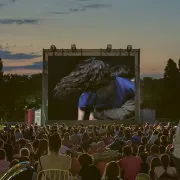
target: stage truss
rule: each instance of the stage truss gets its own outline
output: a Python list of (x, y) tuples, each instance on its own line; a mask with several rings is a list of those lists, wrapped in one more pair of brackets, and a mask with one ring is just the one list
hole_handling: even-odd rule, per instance
[(107, 45), (107, 49), (78, 49), (77, 50), (76, 45), (71, 45), (71, 49), (57, 49), (55, 45), (51, 45), (50, 49), (43, 49), (43, 68), (42, 87), (42, 113), (41, 122), (42, 124), (46, 124), (48, 120), (48, 57), (51, 56), (97, 56), (95, 57), (102, 56), (134, 56), (135, 58), (135, 78), (136, 96), (136, 100), (135, 119), (136, 123), (141, 123), (140, 120), (140, 70), (140, 49), (132, 49), (132, 45), (128, 45), (126, 49), (112, 49), (112, 45)]

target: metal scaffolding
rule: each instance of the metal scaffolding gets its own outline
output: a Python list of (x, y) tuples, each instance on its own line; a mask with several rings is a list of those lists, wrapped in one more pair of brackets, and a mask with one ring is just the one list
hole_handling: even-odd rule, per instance
[(140, 49), (132, 49), (132, 45), (128, 45), (126, 49), (112, 49), (112, 45), (108, 44), (106, 49), (77, 49), (75, 44), (72, 44), (70, 49), (57, 49), (55, 45), (51, 45), (49, 49), (43, 49), (43, 65), (42, 94), (42, 116), (41, 118), (42, 124), (46, 124), (48, 120), (48, 60), (49, 56), (90, 56), (94, 57), (103, 56), (134, 56), (135, 58), (135, 79), (136, 97), (135, 102), (136, 100), (135, 113), (135, 120), (137, 123), (141, 123), (140, 120)]

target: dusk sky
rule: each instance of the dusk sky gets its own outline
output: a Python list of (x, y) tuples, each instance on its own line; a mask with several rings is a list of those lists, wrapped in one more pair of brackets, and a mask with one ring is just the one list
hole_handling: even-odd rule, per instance
[(77, 48), (106, 48), (107, 44), (112, 44), (112, 48), (125, 48), (129, 44), (136, 48), (141, 48), (141, 75), (145, 76), (160, 77), (163, 73), (167, 61), (170, 57), (177, 62), (180, 57), (180, 0), (0, 0), (0, 56), (3, 60), (5, 73), (31, 74), (41, 72), (42, 62), (42, 48), (49, 48), (53, 43), (58, 48), (70, 48), (71, 44), (76, 44)]

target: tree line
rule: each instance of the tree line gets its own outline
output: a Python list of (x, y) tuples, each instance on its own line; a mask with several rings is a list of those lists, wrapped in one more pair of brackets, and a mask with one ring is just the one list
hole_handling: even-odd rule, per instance
[[(26, 109), (37, 108), (41, 108), (42, 96), (42, 74), (34, 74), (30, 76), (26, 75), (8, 74), (3, 74), (3, 62), (0, 58), (0, 118), (9, 121), (19, 121), (24, 120), (25, 112)], [(169, 59), (165, 68), (163, 78), (158, 79), (154, 79), (150, 77), (144, 77), (142, 80), (142, 99), (143, 99), (142, 103), (141, 108), (145, 108), (156, 109), (157, 117), (162, 118), (180, 118), (180, 58), (177, 65), (173, 59)]]
[(148, 77), (143, 78), (143, 101), (142, 108), (145, 108), (156, 109), (157, 117), (162, 118), (179, 118), (180, 116), (180, 58), (177, 65), (176, 62), (171, 59), (169, 59), (165, 68), (163, 78), (159, 79), (155, 79)]

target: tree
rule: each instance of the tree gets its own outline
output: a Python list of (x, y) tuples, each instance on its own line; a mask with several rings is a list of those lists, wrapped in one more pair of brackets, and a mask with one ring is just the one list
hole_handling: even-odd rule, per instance
[(3, 63), (1, 57), (0, 59), (0, 79), (2, 79), (3, 73)]
[(165, 68), (164, 77), (164, 85), (163, 98), (163, 102), (165, 107), (164, 112), (168, 113), (168, 116), (173, 117), (179, 116), (179, 111), (180, 93), (180, 81), (179, 70), (176, 63), (171, 59), (169, 59)]
[(159, 115), (163, 114), (161, 113), (162, 103), (162, 95), (161, 97), (163, 90), (163, 79), (154, 79), (149, 77), (145, 77), (143, 80), (143, 93), (144, 91), (143, 98), (143, 108), (156, 109), (157, 114)]
[(7, 120), (10, 121), (15, 120), (15, 119), (19, 121), (24, 120), (24, 107), (27, 106), (27, 108), (34, 108), (32, 107), (38, 108), (41, 106), (42, 92), (41, 94), (42, 88), (42, 74), (37, 74), (30, 76), (25, 75), (9, 74), (4, 74), (3, 76), (3, 64), (1, 60), (0, 68), (2, 76), (0, 83), (0, 119), (2, 118)]
[(180, 73), (180, 58), (178, 61), (178, 67)]
[(164, 79), (167, 80), (173, 80), (174, 81), (177, 77), (179, 75), (179, 71), (177, 67), (177, 64), (171, 59), (169, 59), (166, 66), (164, 72), (165, 70), (164, 75)]
[(178, 85), (179, 79), (179, 71), (176, 63), (171, 59), (169, 59), (165, 68), (164, 73), (164, 83), (165, 87), (164, 87), (166, 91), (167, 91), (171, 94), (172, 92), (178, 90), (175, 88), (177, 88), (179, 84)]
[[(3, 63), (0, 57), (0, 98), (2, 102), (3, 92), (2, 94), (3, 90), (2, 92), (3, 84)], [(2, 103), (0, 101), (0, 118), (2, 118), (4, 110)]]

